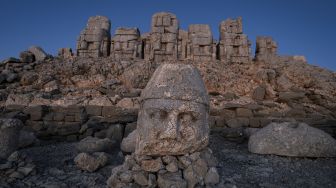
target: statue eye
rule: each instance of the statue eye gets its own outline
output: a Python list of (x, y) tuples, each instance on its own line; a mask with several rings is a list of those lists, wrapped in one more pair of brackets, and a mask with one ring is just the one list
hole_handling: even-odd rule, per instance
[(179, 120), (182, 122), (189, 122), (196, 121), (197, 119), (196, 115), (195, 117), (194, 114), (191, 112), (184, 112), (180, 114), (179, 115)]
[(167, 112), (164, 110), (150, 110), (149, 113), (150, 118), (153, 119), (165, 119), (167, 116)]

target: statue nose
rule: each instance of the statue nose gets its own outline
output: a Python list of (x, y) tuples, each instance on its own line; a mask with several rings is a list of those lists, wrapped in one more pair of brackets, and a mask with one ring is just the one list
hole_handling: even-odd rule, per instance
[(178, 114), (176, 113), (172, 113), (168, 115), (167, 119), (167, 123), (165, 124), (164, 125), (163, 131), (160, 135), (160, 139), (178, 139), (179, 137), (179, 125)]

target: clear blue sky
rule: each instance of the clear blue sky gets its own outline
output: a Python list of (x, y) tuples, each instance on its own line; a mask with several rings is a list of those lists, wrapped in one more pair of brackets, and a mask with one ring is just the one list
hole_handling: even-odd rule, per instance
[(55, 55), (60, 47), (68, 47), (75, 48), (77, 38), (80, 32), (85, 27), (88, 17), (96, 15), (103, 15), (109, 17), (112, 23), (112, 33), (118, 27), (122, 26), (133, 27), (138, 27), (142, 33), (150, 31), (151, 15), (159, 11), (167, 11), (175, 13), (180, 21), (181, 28), (186, 29), (189, 24), (202, 23), (210, 25), (215, 38), (218, 39), (218, 24), (225, 18), (243, 16), (243, 31), (249, 36), (254, 48), (256, 36), (261, 35), (271, 36), (279, 43), (279, 54), (288, 55), (305, 55), (309, 63), (334, 70), (336, 70), (336, 64), (335, 60), (336, 50), (336, 0), (330, 0), (204, 0), (87, 0), (0, 0), (0, 60), (10, 56), (18, 56), (20, 52), (32, 45), (39, 45), (49, 53)]

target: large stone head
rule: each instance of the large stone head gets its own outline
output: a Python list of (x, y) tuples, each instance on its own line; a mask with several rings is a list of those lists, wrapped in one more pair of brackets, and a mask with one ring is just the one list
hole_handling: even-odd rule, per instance
[(163, 64), (157, 68), (141, 95), (142, 99), (141, 107), (139, 112), (137, 128), (138, 134), (136, 142), (136, 154), (156, 156), (169, 155), (181, 155), (197, 151), (208, 145), (209, 137), (209, 128), (208, 124), (209, 108), (209, 99), (202, 79), (197, 69), (190, 65), (180, 64)]

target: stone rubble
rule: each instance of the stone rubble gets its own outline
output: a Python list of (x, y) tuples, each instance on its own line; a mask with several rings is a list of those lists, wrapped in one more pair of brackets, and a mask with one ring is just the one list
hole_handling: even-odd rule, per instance
[(135, 155), (134, 153), (125, 157), (125, 162), (121, 165), (116, 167), (112, 170), (112, 174), (107, 183), (110, 188), (119, 188), (135, 186), (146, 187), (158, 187), (162, 188), (177, 187), (181, 188), (194, 187), (216, 187), (220, 180), (218, 172), (216, 168), (218, 162), (209, 148), (206, 148), (199, 152), (176, 156), (168, 155), (159, 157), (139, 156)]
[[(13, 152), (8, 158), (0, 163), (0, 184), (3, 185), (9, 184), (15, 181), (19, 180), (19, 181), (30, 175), (34, 175), (37, 173), (36, 166), (30, 158), (23, 153), (21, 153), (17, 151)], [(5, 182), (1, 181), (5, 180)]]

